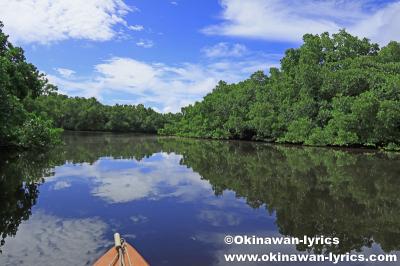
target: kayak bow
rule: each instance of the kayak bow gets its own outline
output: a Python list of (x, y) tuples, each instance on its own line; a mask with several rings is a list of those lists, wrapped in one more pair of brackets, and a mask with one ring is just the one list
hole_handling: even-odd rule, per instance
[(115, 246), (110, 249), (102, 256), (95, 262), (93, 266), (149, 266), (145, 259), (140, 255), (138, 251), (120, 237), (119, 233), (115, 233), (114, 238)]

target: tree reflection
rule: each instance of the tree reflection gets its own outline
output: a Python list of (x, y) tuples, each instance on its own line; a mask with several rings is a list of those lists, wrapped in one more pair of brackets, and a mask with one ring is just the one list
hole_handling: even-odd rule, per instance
[(400, 156), (364, 150), (342, 150), (326, 148), (308, 148), (280, 146), (272, 146), (262, 143), (194, 140), (190, 139), (162, 138), (139, 136), (104, 134), (74, 134), (65, 135), (66, 146), (46, 154), (17, 154), (0, 159), (0, 231), (3, 245), (5, 237), (15, 235), (22, 220), (28, 219), (38, 196), (38, 186), (42, 181), (42, 177), (52, 175), (52, 167), (68, 162), (78, 163), (85, 162), (92, 163), (104, 156), (140, 160), (160, 151), (182, 155), (181, 164), (191, 168), (205, 179), (209, 181), (215, 194), (220, 195), (226, 190), (234, 190), (237, 196), (245, 199), (248, 205), (254, 208), (265, 208), (270, 213), (276, 213), (276, 223), (281, 234), (294, 237), (313, 236), (331, 236), (340, 238), (340, 244), (336, 246), (314, 246), (310, 248), (299, 245), (297, 250), (306, 250), (317, 253), (329, 251), (337, 253), (345, 253), (349, 251), (358, 251), (375, 243), (379, 244), (385, 252), (400, 250), (400, 200), (398, 193), (400, 186)]
[(101, 157), (112, 157), (116, 159), (134, 159), (138, 161), (149, 157), (155, 153), (160, 152), (161, 148), (156, 136), (126, 134), (82, 132), (78, 133), (72, 132), (66, 132), (63, 137), (65, 144), (63, 158), (74, 163), (81, 163), (83, 162), (92, 163), (96, 161)]
[(400, 171), (399, 156), (389, 156), (383, 153), (376, 152), (340, 150), (321, 148), (309, 148), (274, 146), (244, 142), (227, 142), (184, 140), (175, 141), (163, 140), (163, 148), (184, 155), (181, 163), (191, 168), (210, 182), (217, 196), (227, 189), (235, 191), (237, 196), (245, 198), (248, 204), (254, 208), (264, 206), (271, 213), (276, 212), (276, 223), (281, 234), (294, 237), (313, 236), (327, 236), (338, 237), (341, 241), (338, 246), (320, 246), (316, 245), (311, 248), (299, 245), (298, 250), (307, 250), (318, 253), (329, 251), (337, 253), (345, 253), (352, 250), (359, 251), (363, 247), (369, 247), (375, 242), (381, 245), (382, 249), (387, 252), (400, 249), (400, 200), (398, 193), (400, 186)]
[(39, 192), (38, 187), (43, 181), (43, 177), (52, 175), (52, 166), (63, 162), (59, 160), (55, 161), (56, 156), (50, 153), (38, 154), (19, 152), (10, 152), (6, 153), (3, 151), (0, 156), (0, 237), (1, 235), (0, 247), (4, 245), (6, 237), (16, 235), (18, 228), (21, 222), (28, 219), (31, 214), (31, 209), (36, 203)]

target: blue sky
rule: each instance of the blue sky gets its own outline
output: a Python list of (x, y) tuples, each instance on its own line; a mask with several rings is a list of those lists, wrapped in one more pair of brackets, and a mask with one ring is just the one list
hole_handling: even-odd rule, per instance
[(256, 70), (268, 71), (269, 67), (279, 65), (279, 60), (287, 48), (300, 46), (303, 33), (334, 32), (343, 27), (353, 34), (363, 37), (367, 37), (380, 44), (385, 44), (391, 40), (400, 40), (400, 1), (342, 0), (306, 0), (302, 1), (288, 0), (207, 0), (203, 1), (187, 0), (137, 0), (133, 1), (111, 0), (24, 0), (15, 1), (0, 0), (0, 18), (5, 24), (4, 30), (13, 42), (25, 49), (27, 58), (46, 74), (51, 82), (59, 86), (59, 92), (74, 96), (95, 97), (105, 104), (135, 104), (142, 103), (161, 112), (178, 111), (181, 107), (199, 100), (213, 88), (218, 81), (236, 82), (246, 78)]

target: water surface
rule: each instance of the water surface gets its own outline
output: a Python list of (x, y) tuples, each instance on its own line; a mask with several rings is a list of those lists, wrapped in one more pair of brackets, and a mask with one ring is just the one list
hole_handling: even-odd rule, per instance
[[(66, 145), (46, 153), (2, 153), (0, 164), (0, 226), (1, 244), (0, 265), (89, 265), (112, 245), (112, 234), (119, 231), (129, 243), (135, 246), (152, 265), (236, 265), (224, 261), (223, 253), (265, 253), (271, 251), (286, 253), (319, 253), (323, 252), (375, 254), (396, 253), (400, 250), (400, 159), (399, 155), (366, 150), (343, 150), (324, 148), (306, 148), (268, 145), (264, 143), (195, 140), (126, 134), (88, 133), (66, 133), (64, 137)], [(263, 246), (227, 245), (223, 241), (226, 234), (234, 235), (245, 234), (265, 237), (280, 236), (336, 236), (342, 241), (336, 246), (316, 245), (310, 248), (300, 245)], [(346, 263), (342, 265), (399, 265), (387, 263)]]

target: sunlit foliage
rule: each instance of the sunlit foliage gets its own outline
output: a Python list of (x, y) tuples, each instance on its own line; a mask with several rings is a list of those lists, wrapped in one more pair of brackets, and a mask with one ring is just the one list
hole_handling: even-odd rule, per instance
[(219, 83), (214, 90), (201, 101), (182, 109), (180, 116), (160, 130), (160, 134), (194, 137), (225, 139), (250, 139), (311, 145), (368, 146), (396, 148), (400, 142), (400, 43), (392, 42), (382, 48), (366, 39), (359, 39), (342, 30), (331, 36), (327, 33), (319, 35), (306, 34), (303, 38), (304, 42), (298, 49), (288, 49), (281, 61), (281, 69), (271, 68), (269, 75), (259, 72), (254, 73), (249, 79), (235, 84)]

